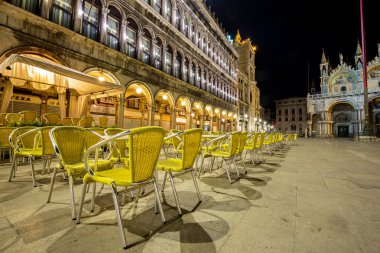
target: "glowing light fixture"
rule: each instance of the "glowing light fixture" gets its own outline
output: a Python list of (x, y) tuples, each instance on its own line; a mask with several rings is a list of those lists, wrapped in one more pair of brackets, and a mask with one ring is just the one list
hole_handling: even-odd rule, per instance
[(237, 117), (237, 114), (234, 114), (234, 119), (238, 118)]
[(215, 113), (219, 113), (219, 109), (217, 107), (215, 110)]
[(198, 109), (200, 108), (199, 104), (196, 104), (195, 108), (196, 106), (196, 109)]
[(192, 116), (194, 119), (195, 113), (193, 111), (191, 114), (191, 118)]
[(141, 94), (142, 92), (142, 88), (140, 87), (139, 86), (136, 90), (137, 95), (138, 94)]
[(222, 115), (226, 115), (226, 111), (222, 111)]
[(100, 82), (104, 82), (105, 80), (105, 79), (101, 74), (98, 78), (98, 79)]
[(246, 114), (245, 113), (244, 118), (248, 118), (248, 115)]
[(181, 104), (183, 106), (187, 105), (186, 104), (185, 101), (182, 101)]
[(162, 98), (164, 99), (162, 100), (167, 100), (168, 98), (168, 97), (165, 93)]

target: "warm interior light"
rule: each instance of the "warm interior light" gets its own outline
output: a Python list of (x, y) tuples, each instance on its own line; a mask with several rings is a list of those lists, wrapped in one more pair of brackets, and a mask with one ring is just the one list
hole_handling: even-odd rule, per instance
[(226, 111), (222, 111), (222, 115), (225, 115), (226, 113)]
[(200, 106), (198, 105), (200, 104), (196, 104), (195, 108), (196, 106), (196, 109), (199, 109)]
[(183, 106), (187, 105), (186, 104), (185, 101), (182, 101), (181, 104)]
[(106, 80), (105, 79), (103, 76), (99, 76), (98, 79), (101, 83), (102, 82)]
[(142, 92), (142, 88), (140, 87), (139, 86), (136, 90), (137, 94), (141, 94)]
[(246, 114), (243, 116), (246, 118), (248, 118), (248, 115)]
[(219, 109), (217, 107), (215, 110), (215, 113), (219, 113)]
[(162, 100), (167, 100), (168, 98), (168, 97), (165, 93), (162, 98), (164, 99)]
[(234, 118), (236, 119), (237, 118), (237, 114), (234, 114)]
[(191, 114), (191, 117), (194, 117), (195, 115), (195, 113), (193, 111)]
[(231, 117), (232, 115), (231, 111), (229, 114), (228, 112), (228, 117)]

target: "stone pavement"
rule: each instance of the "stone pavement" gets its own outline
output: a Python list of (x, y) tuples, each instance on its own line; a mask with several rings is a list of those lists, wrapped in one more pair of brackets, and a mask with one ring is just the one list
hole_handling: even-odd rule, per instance
[[(51, 203), (46, 204), (50, 180), (48, 175), (37, 174), (38, 187), (33, 187), (28, 165), (20, 166), (15, 180), (9, 184), (7, 180), (11, 165), (3, 161), (0, 164), (0, 252), (185, 252), (226, 252), (380, 252), (380, 142), (356, 142), (346, 139), (300, 139), (296, 145), (288, 145), (271, 156), (265, 156), (266, 162), (256, 166), (248, 165), (248, 175), (230, 185), (224, 172), (215, 170), (202, 176), (199, 185), (202, 192), (203, 202), (199, 204), (189, 173), (175, 179), (184, 215), (178, 218), (169, 182), (166, 186), (164, 196), (165, 200), (164, 207), (167, 224), (162, 224), (160, 216), (154, 214), (154, 200), (151, 186), (146, 189), (147, 193), (135, 203), (128, 196), (127, 203), (121, 208), (130, 248), (122, 250), (110, 189), (105, 188), (98, 193), (94, 213), (88, 212), (90, 195), (85, 196), (87, 200), (81, 224), (77, 225), (71, 219), (68, 182), (63, 180), (60, 175), (57, 179)], [(76, 199), (79, 199), (81, 184), (79, 179), (75, 185)], [(236, 178), (234, 172), (231, 177)]]

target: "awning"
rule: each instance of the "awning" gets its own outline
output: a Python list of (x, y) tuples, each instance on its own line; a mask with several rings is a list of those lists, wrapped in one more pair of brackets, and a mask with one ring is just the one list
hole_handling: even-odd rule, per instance
[[(13, 54), (0, 64), (0, 71), (4, 76), (8, 76), (16, 79), (21, 77), (12, 75), (10, 70), (7, 70), (8, 65), (12, 68), (13, 63), (21, 63), (41, 69), (67, 78), (67, 82), (65, 82), (65, 88), (73, 89), (77, 91), (79, 95), (85, 95), (97, 93), (114, 90), (112, 91), (121, 90), (125, 88), (117, 84), (106, 81), (101, 81), (97, 78), (62, 65), (57, 64), (53, 62), (39, 58), (25, 55), (17, 54)], [(52, 82), (47, 82), (43, 84), (56, 85), (56, 83)], [(40, 80), (33, 80), (29, 77), (28, 81), (34, 81), (38, 82)], [(58, 80), (56, 77), (54, 80)]]

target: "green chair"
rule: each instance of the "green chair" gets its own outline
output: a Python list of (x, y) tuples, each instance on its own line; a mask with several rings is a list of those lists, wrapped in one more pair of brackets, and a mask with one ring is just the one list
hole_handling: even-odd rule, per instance
[[(161, 149), (165, 132), (164, 128), (158, 127), (141, 127), (122, 132), (102, 141), (88, 149), (85, 154), (85, 165), (87, 172), (83, 180), (84, 184), (77, 219), (79, 225), (83, 206), (87, 184), (98, 182), (107, 185), (112, 189), (113, 199), (122, 241), (123, 247), (127, 247), (127, 242), (117, 197), (118, 195), (117, 186), (129, 187), (128, 189), (132, 190), (153, 183), (156, 197), (155, 203), (158, 203), (159, 210), (161, 214), (162, 221), (165, 222), (165, 219), (162, 208), (156, 181), (154, 174), (158, 159)], [(106, 144), (118, 140), (122, 140), (128, 136), (128, 145), (129, 157), (127, 166), (123, 168), (115, 168), (105, 171), (97, 171), (89, 164), (89, 154)]]
[[(167, 177), (167, 173), (169, 176), (178, 211), (179, 215), (183, 215), (182, 214), (174, 182), (174, 177), (173, 173), (180, 174), (191, 172), (198, 198), (200, 203), (202, 201), (201, 196), (197, 182), (194, 173), (193, 165), (198, 153), (202, 136), (202, 129), (192, 129), (186, 130), (180, 134), (182, 142), (181, 147), (180, 158), (170, 158), (166, 160), (160, 161), (157, 164), (157, 169), (165, 172), (162, 191), (164, 190), (165, 184)], [(171, 137), (176, 138), (177, 136)]]
[[(83, 160), (86, 148), (88, 151), (88, 132), (91, 131), (83, 128), (71, 126), (62, 126), (58, 127), (54, 127), (50, 132), (50, 136), (56, 153), (59, 158), (60, 165), (55, 167), (52, 175), (50, 189), (47, 202), (48, 204), (50, 202), (56, 176), (58, 171), (66, 172), (69, 178), (69, 182), (71, 199), (72, 219), (76, 219), (74, 191), (73, 183), (75, 178), (82, 178), (86, 175), (87, 171)], [(96, 167), (95, 171), (99, 171), (110, 170), (112, 167), (110, 160), (99, 160), (88, 163), (93, 169)], [(95, 193), (95, 187), (93, 190), (93, 197)], [(98, 153), (98, 150), (94, 151)], [(93, 132), (93, 134), (97, 134)]]

